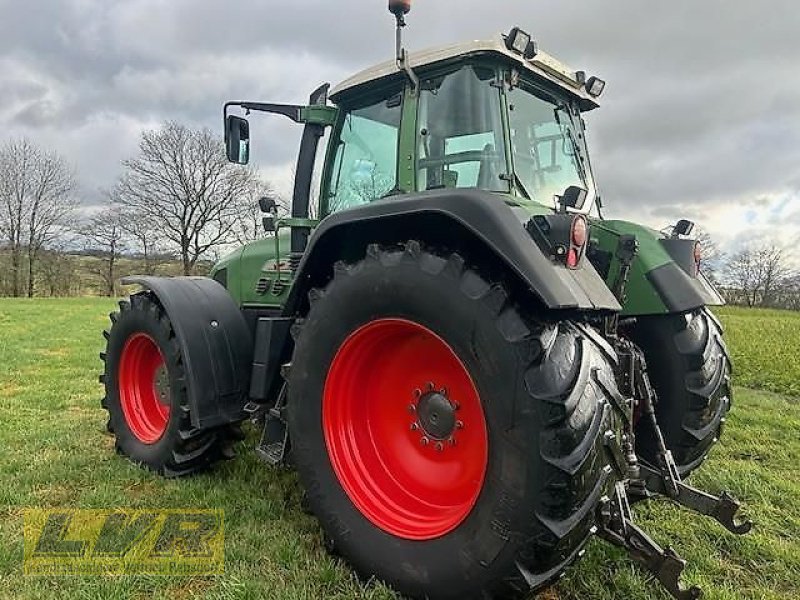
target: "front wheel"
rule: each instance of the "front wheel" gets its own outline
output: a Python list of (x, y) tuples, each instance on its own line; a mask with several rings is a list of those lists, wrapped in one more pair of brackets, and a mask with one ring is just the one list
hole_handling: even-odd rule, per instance
[(115, 449), (137, 463), (168, 477), (187, 475), (206, 469), (218, 460), (233, 457), (232, 443), (240, 436), (240, 431), (233, 426), (202, 430), (192, 426), (187, 387), (192, 384), (185, 371), (180, 346), (168, 315), (157, 299), (148, 292), (142, 292), (120, 302), (120, 311), (111, 314), (112, 327), (103, 333), (108, 343), (100, 358), (104, 361), (104, 371), (100, 378), (105, 387), (105, 396), (100, 404), (108, 411), (107, 430), (115, 436)]
[(289, 423), (294, 459), (310, 505), (336, 550), (365, 577), (377, 576), (404, 594), (420, 598), (518, 598), (553, 581), (577, 556), (593, 530), (597, 504), (616, 482), (603, 447), (604, 434), (618, 425), (608, 397), (616, 391), (610, 359), (591, 332), (567, 321), (546, 321), (519, 307), (499, 283), (492, 283), (457, 255), (440, 256), (411, 242), (396, 248), (368, 247), (366, 258), (352, 265), (337, 264), (334, 278), (325, 289), (312, 291), (310, 312), (298, 327), (289, 381)]

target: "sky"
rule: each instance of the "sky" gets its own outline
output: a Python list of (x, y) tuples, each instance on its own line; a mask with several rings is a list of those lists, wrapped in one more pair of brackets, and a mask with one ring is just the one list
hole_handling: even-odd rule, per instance
[[(768, 239), (790, 248), (800, 245), (800, 11), (793, 1), (673, 0), (669, 2), (558, 0), (415, 0), (404, 36), (413, 61), (413, 50), (464, 40), (485, 38), (516, 25), (531, 32), (541, 48), (568, 64), (608, 81), (601, 108), (588, 114), (590, 153), (608, 217), (637, 221), (660, 228), (684, 217), (697, 221), (727, 252)], [(76, 166), (84, 205), (100, 202), (99, 189), (112, 186), (121, 169), (120, 161), (135, 154), (140, 132), (171, 119), (221, 132), (221, 104), (230, 99), (302, 103), (321, 82), (336, 83), (356, 71), (394, 56), (393, 18), (386, 10), (386, 0), (307, 0), (279, 1), (145, 0), (0, 0), (0, 140), (24, 135), (41, 146), (56, 149)], [(274, 115), (252, 118), (253, 158), (279, 192), (289, 196), (291, 169), (299, 142), (299, 127)]]

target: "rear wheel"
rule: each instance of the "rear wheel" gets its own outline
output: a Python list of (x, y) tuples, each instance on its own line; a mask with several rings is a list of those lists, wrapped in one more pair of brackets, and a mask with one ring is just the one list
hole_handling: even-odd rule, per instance
[(179, 345), (168, 316), (156, 299), (146, 291), (120, 302), (120, 311), (111, 314), (112, 327), (104, 333), (107, 340), (106, 351), (100, 355), (106, 365), (101, 378), (106, 393), (101, 405), (108, 410), (108, 430), (114, 434), (117, 451), (165, 476), (180, 476), (203, 470), (218, 460), (233, 457), (232, 443), (241, 434), (235, 426), (203, 431), (192, 426), (187, 393), (187, 381)]
[(574, 560), (593, 530), (596, 506), (615, 481), (604, 450), (603, 433), (618, 426), (608, 398), (616, 389), (607, 350), (592, 332), (570, 322), (544, 322), (516, 304), (499, 285), (478, 274), (457, 255), (440, 256), (411, 241), (402, 248), (370, 247), (364, 260), (352, 265), (337, 264), (334, 278), (325, 289), (312, 292), (308, 317), (295, 329), (296, 344), (289, 381), (289, 420), (293, 457), (310, 504), (333, 547), (365, 577), (376, 576), (409, 596), (433, 598), (521, 597), (553, 580)]
[[(631, 333), (632, 338), (644, 352), (650, 377), (658, 396), (656, 414), (667, 446), (672, 452), (681, 475), (686, 476), (700, 466), (721, 434), (724, 422), (731, 405), (732, 391), (730, 383), (731, 363), (722, 335), (721, 325), (708, 309), (704, 308), (678, 315), (639, 317)], [(642, 420), (636, 432), (637, 454), (648, 463), (656, 466), (658, 449), (651, 427)]]

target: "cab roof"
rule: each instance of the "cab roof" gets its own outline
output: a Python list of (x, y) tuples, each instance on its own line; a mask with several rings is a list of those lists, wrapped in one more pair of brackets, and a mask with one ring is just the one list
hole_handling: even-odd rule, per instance
[[(412, 68), (420, 70), (453, 59), (479, 55), (492, 54), (502, 56), (522, 72), (531, 73), (567, 91), (579, 101), (581, 111), (590, 110), (599, 106), (597, 99), (587, 93), (583, 77), (550, 55), (539, 50), (533, 58), (527, 59), (507, 48), (504, 34), (499, 34), (492, 39), (471, 41), (432, 48), (417, 52), (409, 52), (409, 63)], [(388, 60), (361, 71), (338, 84), (331, 92), (331, 99), (335, 102), (364, 85), (396, 77), (402, 73), (395, 60)]]

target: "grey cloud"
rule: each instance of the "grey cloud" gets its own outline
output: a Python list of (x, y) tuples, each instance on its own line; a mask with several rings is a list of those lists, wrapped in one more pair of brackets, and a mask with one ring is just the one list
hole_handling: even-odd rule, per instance
[[(532, 31), (544, 49), (574, 65), (610, 81), (600, 110), (587, 115), (596, 171), (607, 204), (616, 214), (647, 210), (653, 219), (672, 218), (683, 210), (703, 215), (707, 207), (800, 191), (800, 65), (800, 11), (788, 0), (761, 3), (715, 0), (677, 0), (667, 3), (615, 0), (605, 2), (505, 0), (467, 3), (456, 0), (416, 1), (406, 33), (410, 49), (485, 36), (518, 24)], [(51, 142), (67, 155), (83, 149), (105, 148), (103, 159), (87, 176), (82, 172), (93, 163), (83, 156), (78, 162), (87, 185), (110, 185), (117, 173), (119, 160), (134, 150), (138, 129), (172, 118), (218, 130), (221, 104), (231, 97), (301, 102), (320, 81), (341, 79), (349, 73), (392, 56), (393, 48), (392, 22), (383, 0), (364, 0), (220, 3), (209, 0), (73, 0), (18, 3), (0, 0), (0, 82), (9, 107), (0, 110), (0, 123), (9, 134), (25, 133)], [(254, 119), (254, 153), (265, 167), (285, 164), (296, 151), (298, 131), (275, 118)], [(113, 123), (126, 123), (114, 133)]]

